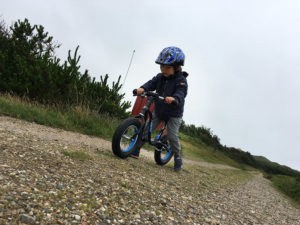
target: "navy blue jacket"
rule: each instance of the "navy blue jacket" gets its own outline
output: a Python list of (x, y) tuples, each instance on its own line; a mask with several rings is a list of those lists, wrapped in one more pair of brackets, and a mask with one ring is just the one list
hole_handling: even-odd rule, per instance
[(170, 96), (175, 98), (179, 102), (178, 107), (171, 104), (168, 104), (162, 101), (158, 100), (155, 103), (155, 112), (158, 118), (163, 120), (167, 120), (171, 117), (183, 117), (185, 98), (187, 94), (188, 86), (186, 78), (187, 73), (183, 72), (178, 72), (173, 75), (169, 77), (165, 77), (162, 73), (157, 74), (157, 75), (140, 87), (142, 87), (145, 91), (155, 91), (160, 95), (164, 97)]

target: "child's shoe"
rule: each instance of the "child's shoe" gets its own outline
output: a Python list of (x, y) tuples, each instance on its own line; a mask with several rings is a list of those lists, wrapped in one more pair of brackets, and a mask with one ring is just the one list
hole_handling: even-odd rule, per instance
[(174, 161), (174, 171), (176, 172), (180, 172), (182, 169), (182, 159), (180, 158), (175, 158)]

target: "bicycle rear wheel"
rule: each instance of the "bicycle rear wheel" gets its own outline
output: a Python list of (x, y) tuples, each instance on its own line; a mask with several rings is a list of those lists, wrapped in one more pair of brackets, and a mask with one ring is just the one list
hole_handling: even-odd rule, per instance
[(168, 140), (167, 140), (166, 136), (162, 137), (161, 138), (161, 142), (165, 143), (164, 144), (164, 146), (159, 147), (161, 148), (156, 148), (154, 153), (154, 157), (155, 161), (158, 165), (164, 165), (168, 163), (170, 161), (174, 154), (174, 152), (171, 147)]

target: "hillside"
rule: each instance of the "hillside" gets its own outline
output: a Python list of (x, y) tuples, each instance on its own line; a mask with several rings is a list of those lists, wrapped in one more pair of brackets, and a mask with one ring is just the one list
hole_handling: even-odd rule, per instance
[(110, 142), (98, 138), (39, 125), (8, 117), (0, 117), (0, 224), (174, 224), (297, 224), (300, 220), (300, 210), (296, 208), (270, 185), (269, 181), (265, 179), (258, 172), (248, 172), (229, 167), (224, 167), (210, 163), (194, 162), (185, 159), (184, 170), (179, 174), (172, 171), (172, 165), (161, 167), (156, 165), (153, 159), (148, 157), (149, 153), (145, 153), (140, 160), (131, 159), (123, 160), (114, 157), (110, 150)]

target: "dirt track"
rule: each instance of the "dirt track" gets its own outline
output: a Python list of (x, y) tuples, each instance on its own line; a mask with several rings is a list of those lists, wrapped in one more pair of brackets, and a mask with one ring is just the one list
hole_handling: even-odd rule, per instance
[[(293, 207), (287, 199), (271, 187), (269, 181), (265, 179), (259, 174), (248, 174), (244, 171), (234, 170), (225, 166), (194, 162), (186, 160), (183, 172), (179, 174), (172, 171), (172, 165), (162, 167), (155, 165), (151, 153), (146, 153), (138, 160), (133, 159), (121, 160), (113, 156), (110, 150), (110, 142), (98, 138), (51, 128), (7, 117), (0, 117), (0, 224), (229, 224), (275, 224), (300, 225), (300, 210)], [(84, 151), (91, 157), (83, 162), (69, 157), (64, 152)]]

